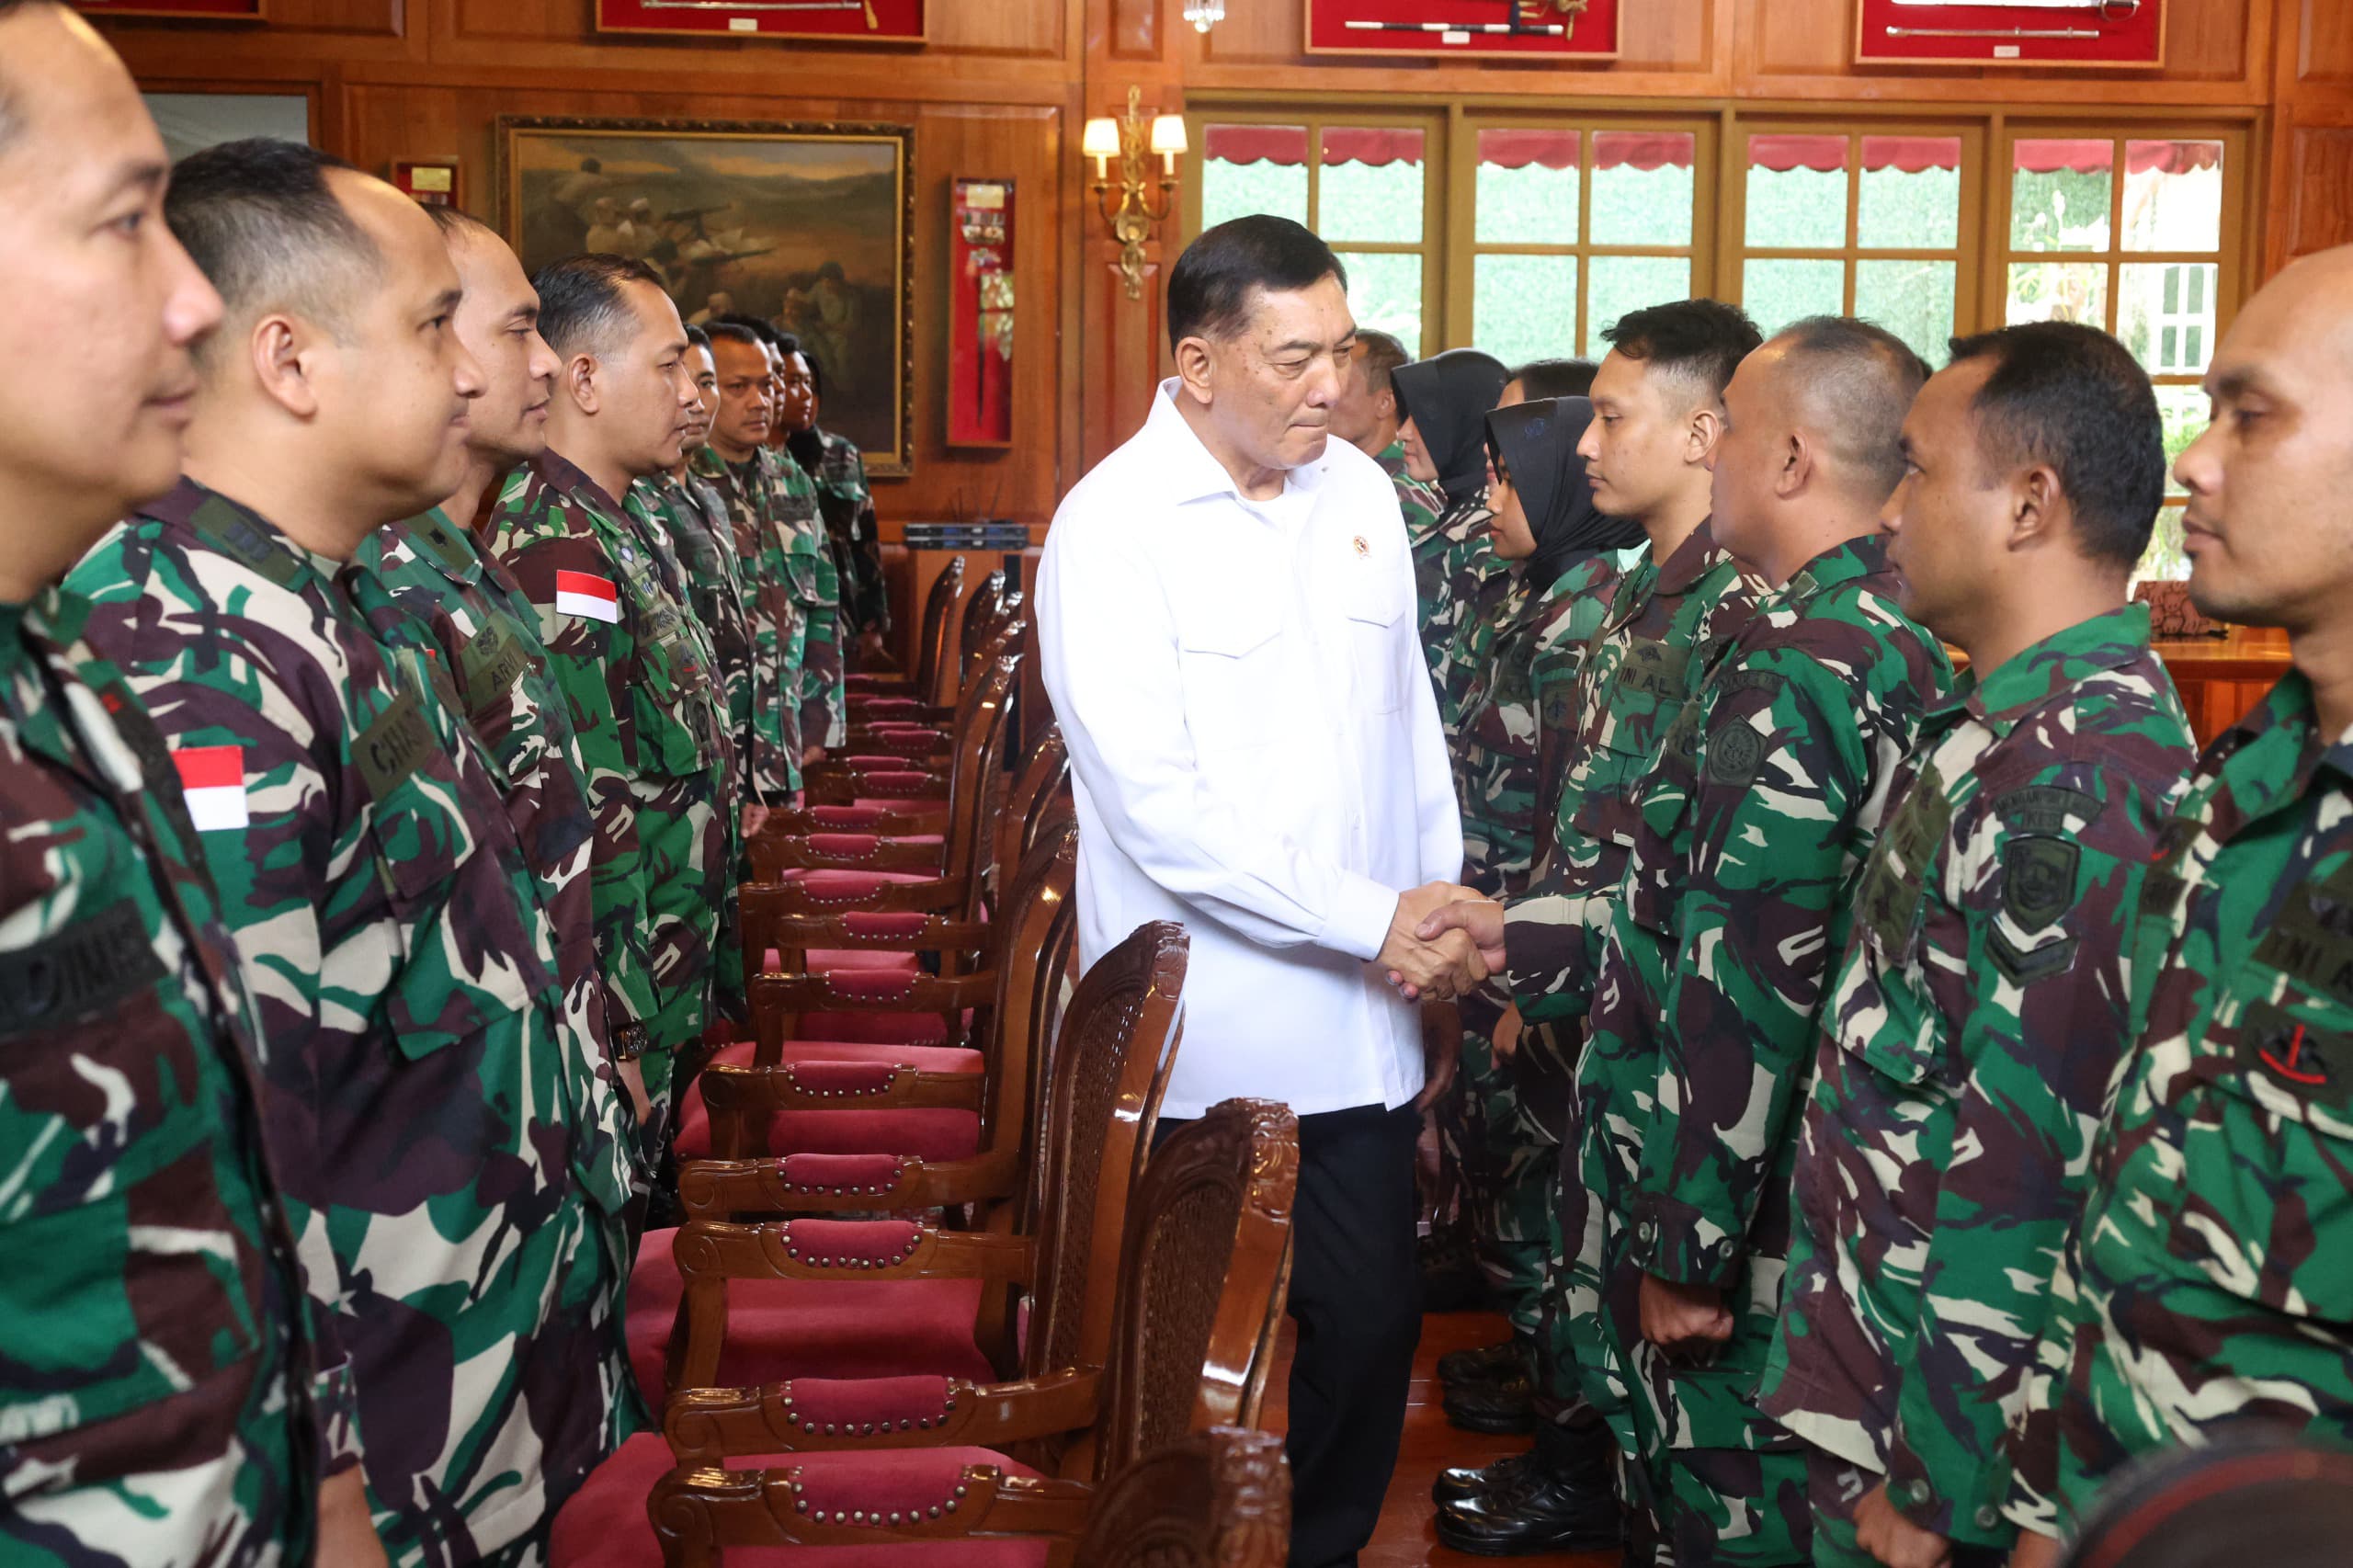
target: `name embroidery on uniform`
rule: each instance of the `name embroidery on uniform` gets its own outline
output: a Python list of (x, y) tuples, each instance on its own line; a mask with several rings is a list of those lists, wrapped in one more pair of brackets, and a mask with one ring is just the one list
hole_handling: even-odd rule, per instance
[(372, 797), (381, 802), (392, 789), (414, 774), (434, 748), (434, 739), (415, 692), (404, 690), (388, 709), (363, 731), (355, 746), (355, 758)]
[(469, 710), (478, 711), (512, 690), (529, 664), (529, 654), (510, 627), (494, 621), (485, 626), (460, 648), (460, 673)]
[(2102, 803), (2092, 796), (2058, 786), (2036, 786), (2000, 795), (1993, 803), (1995, 814), (2013, 831), (2027, 834), (2054, 834), (2088, 827), (2101, 813)]
[(128, 897), (26, 948), (0, 954), (0, 1040), (85, 1019), (163, 978), (165, 972), (136, 903)]
[(2298, 982), (2353, 1006), (2353, 880), (2341, 871), (2326, 882), (2303, 882), (2290, 892), (2277, 919), (2256, 948), (2254, 958)]

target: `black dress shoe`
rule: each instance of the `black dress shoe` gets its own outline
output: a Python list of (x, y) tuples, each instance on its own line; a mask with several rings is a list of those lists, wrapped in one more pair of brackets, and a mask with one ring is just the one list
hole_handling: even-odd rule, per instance
[(1483, 1433), (1509, 1435), (1535, 1431), (1537, 1423), (1533, 1406), (1533, 1378), (1524, 1359), (1490, 1380), (1445, 1385), (1441, 1403), (1447, 1421), (1461, 1429)]
[(1442, 1504), (1435, 1517), (1436, 1532), (1444, 1546), (1473, 1555), (1508, 1556), (1565, 1551), (1608, 1551), (1624, 1540), (1623, 1518), (1611, 1477), (1611, 1434), (1597, 1422), (1575, 1429), (1545, 1426), (1517, 1483), (1498, 1490)]
[(1441, 1506), (1470, 1498), (1502, 1494), (1536, 1472), (1536, 1453), (1533, 1449), (1496, 1460), (1483, 1467), (1451, 1467), (1441, 1471), (1432, 1484), (1433, 1501)]
[(1436, 1364), (1437, 1377), (1444, 1384), (1487, 1381), (1507, 1375), (1521, 1366), (1521, 1357), (1515, 1341), (1508, 1339), (1495, 1344), (1454, 1351), (1440, 1357)]

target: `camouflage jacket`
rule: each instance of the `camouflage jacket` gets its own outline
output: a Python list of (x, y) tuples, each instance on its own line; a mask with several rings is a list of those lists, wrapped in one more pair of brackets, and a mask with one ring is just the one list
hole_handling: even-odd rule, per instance
[(1891, 1478), (1898, 1506), (1921, 1528), (1959, 1541), (2002, 1547), (2012, 1532), (1999, 1511), (2009, 1474), (1999, 1447), (2045, 1317), (2046, 1284), (2078, 1204), (2093, 1131), (2127, 1026), (2123, 949), (2143, 868), (2196, 756), (2172, 682), (2149, 643), (2149, 611), (2136, 605), (2091, 618), (2019, 653), (1979, 684), (1972, 674), (1923, 724), (1917, 748), (1896, 775), (1888, 818), (1860, 881), (1851, 937), (1833, 988), (1798, 1153), (1792, 1259), (1760, 1408), (1816, 1446)]
[(12, 1562), (301, 1563), (310, 1560), (319, 1449), (302, 1276), (265, 1155), (250, 1006), (165, 744), (119, 676), (79, 639), (82, 601), (51, 593), (31, 607), (0, 604), (0, 1558)]
[(1607, 615), (1631, 554), (1597, 554), (1575, 564), (1540, 592), (1516, 591), (1501, 603), (1504, 618), (1485, 649), (1471, 664), (1465, 695), (1467, 713), (1456, 755), (1469, 870), (1493, 896), (1523, 892), (1535, 855), (1539, 824), (1556, 805), (1543, 790), (1540, 776), (1540, 715), (1547, 698), (1556, 701), (1574, 680), (1583, 650)]
[(1463, 608), (1454, 601), (1455, 577), (1462, 563), (1464, 541), (1475, 533), (1483, 554), (1483, 536), (1491, 517), (1480, 496), (1449, 506), (1428, 534), (1416, 540), (1409, 536), (1409, 550), (1414, 565), (1423, 647), (1433, 677), (1443, 686), (1445, 664), (1452, 642), (1461, 627)]
[(788, 549), (787, 567), (790, 590), (806, 628), (800, 687), (800, 731), (802, 745), (839, 746), (847, 730), (846, 673), (841, 582), (830, 550), (817, 485), (789, 458), (766, 450), (761, 455), (771, 475), (771, 524), (785, 534)]
[(820, 430), (824, 450), (818, 470), (813, 474), (835, 563), (843, 617), (841, 639), (846, 643), (866, 631), (887, 632), (891, 625), (887, 592), (882, 568), (879, 523), (859, 449), (844, 435)]
[[(1641, 1273), (1725, 1289), (1736, 1327), (1711, 1370), (1716, 1386), (1678, 1391), (1677, 1435), (1699, 1447), (1742, 1448), (1757, 1441), (1751, 1393), (1775, 1320), (1788, 1236), (1788, 1186), (1796, 1143), (1794, 1123), (1834, 955), (1843, 951), (1855, 882), (1880, 824), (1889, 779), (1950, 674), (1942, 648), (1895, 608), (1882, 539), (1867, 536), (1827, 550), (1762, 601), (1745, 628), (1724, 644), (1669, 734), (1640, 796), (1642, 817), (1605, 965), (1639, 945), (1650, 957), (1600, 981), (1616, 1004), (1597, 1007), (1580, 1085), (1601, 1090), (1601, 1117), (1631, 1119), (1637, 1168), (1608, 1264), (1613, 1280)], [(1640, 1114), (1611, 1084), (1648, 1097)]]
[(2020, 1428), (2013, 1518), (2052, 1533), (2059, 1511), (2080, 1517), (2101, 1483), (2127, 1460), (2244, 1419), (2265, 1422), (2340, 1447), (2353, 1436), (2353, 743), (2320, 731), (2308, 679), (2292, 672), (2203, 755), (2142, 885), (2129, 969), (2131, 1040), (2094, 1142), (2086, 1203), (2053, 1278), (2052, 1312)]
[(645, 925), (654, 1009), (643, 1020), (651, 1051), (668, 1053), (699, 1031), (699, 994), (710, 976), (693, 959), (703, 910), (714, 920), (724, 890), (700, 858), (727, 767), (720, 704), (699, 627), (675, 597), (643, 500), (616, 499), (555, 452), (544, 452), (508, 478), (489, 528), (489, 546), (535, 607), (551, 671), (572, 712), (596, 814), (596, 863), (639, 884), (635, 916)]
[(339, 1346), (325, 1346), (319, 1403), (335, 1423), (333, 1467), (361, 1463), (386, 1547), (404, 1564), (493, 1551), (531, 1532), (617, 1444), (628, 1416), (616, 1259), (572, 1172), (575, 1096), (551, 948), (499, 795), (420, 656), (381, 645), (335, 581), (340, 564), (306, 552), (247, 509), (186, 482), (85, 557), (68, 585), (92, 600), (89, 641), (126, 674), (172, 748), (261, 1025), (267, 1130), (313, 1296), (327, 1307)]
[(1540, 722), (1548, 737), (1558, 733), (1561, 778), (1550, 847), (1527, 895), (1506, 907), (1508, 976), (1513, 997), (1528, 1022), (1573, 1022), (1586, 1017), (1609, 918), (1639, 824), (1636, 789), (1656, 761), (1665, 738), (1719, 647), (1748, 622), (1761, 585), (1740, 570), (1704, 521), (1662, 563), (1646, 558), (1627, 573), (1563, 699), (1545, 698)]
[(1508, 563), (1495, 554), (1492, 546), (1493, 515), (1481, 502), (1463, 505), (1449, 513), (1442, 532), (1444, 585), (1438, 618), (1427, 631), (1438, 640), (1431, 657), (1440, 717), (1459, 768), (1461, 744), (1470, 713), (1471, 688), (1490, 657), (1496, 629), (1513, 618), (1516, 599), (1524, 598), (1527, 591)]
[(763, 671), (755, 663), (752, 630), (753, 600), (736, 556), (733, 532), (723, 500), (706, 483), (691, 476), (684, 483), (666, 475), (642, 482), (653, 515), (675, 551), (693, 612), (708, 637), (726, 710), (728, 744), (734, 776), (745, 782), (745, 799), (778, 806), (789, 802), (790, 791), (773, 796), (761, 787), (754, 737), (754, 712), (763, 689), (772, 702), (776, 696), (773, 670)]
[(808, 633), (808, 621), (793, 593), (790, 538), (773, 524), (771, 460), (765, 454), (741, 464), (730, 464), (708, 446), (692, 457), (689, 469), (720, 500), (725, 512), (745, 590), (745, 620), (752, 659), (752, 729), (749, 745), (749, 788), (770, 804), (787, 804), (801, 787), (800, 703)]
[[(631, 1199), (634, 1179), (625, 1098), (616, 1077), (605, 965), (597, 950), (589, 862), (595, 827), (577, 743), (565, 705), (550, 679), (534, 613), (513, 583), (475, 540), (437, 511), (379, 530), (363, 541), (340, 576), (348, 597), (385, 648), (426, 655), (416, 685), (438, 687), (446, 708), (467, 721), (462, 733), (506, 802), (509, 824), (551, 943), (575, 1059), (565, 1082), (578, 1107), (572, 1119), (574, 1174), (606, 1215), (618, 1217)], [(642, 1045), (642, 1024), (631, 1024), (624, 1048)], [(631, 933), (640, 945), (635, 973), (647, 973), (641, 935)]]

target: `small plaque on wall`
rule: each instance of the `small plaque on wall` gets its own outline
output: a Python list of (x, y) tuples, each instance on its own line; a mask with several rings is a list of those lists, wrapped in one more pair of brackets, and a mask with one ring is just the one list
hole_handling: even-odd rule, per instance
[(772, 38), (892, 44), (921, 43), (926, 38), (927, 0), (597, 0), (597, 24), (600, 31), (745, 39)]
[(70, 0), (75, 8), (94, 17), (106, 17), (242, 21), (257, 21), (267, 19), (267, 0)]
[(1620, 0), (1304, 0), (1306, 51), (1313, 54), (1358, 54), (1427, 60), (1452, 58), (1528, 58), (1605, 62), (1618, 58)]
[(2165, 0), (1859, 0), (1855, 62), (1880, 65), (1959, 65), (2092, 69), (2154, 69), (2165, 63)]
[(462, 205), (459, 164), (454, 160), (398, 160), (392, 163), (390, 183), (422, 205), (453, 207)]

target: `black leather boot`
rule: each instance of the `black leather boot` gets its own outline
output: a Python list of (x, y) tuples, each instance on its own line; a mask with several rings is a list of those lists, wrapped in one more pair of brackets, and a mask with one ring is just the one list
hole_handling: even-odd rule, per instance
[(1443, 1384), (1490, 1381), (1517, 1370), (1521, 1363), (1516, 1342), (1510, 1338), (1495, 1344), (1454, 1351), (1440, 1357), (1436, 1364), (1437, 1376)]
[(1451, 1467), (1441, 1471), (1432, 1484), (1433, 1501), (1441, 1506), (1469, 1498), (1501, 1494), (1538, 1472), (1536, 1451), (1532, 1449), (1498, 1459), (1483, 1467)]
[(1533, 1342), (1517, 1335), (1509, 1346), (1509, 1360), (1486, 1378), (1444, 1384), (1441, 1407), (1449, 1423), (1464, 1430), (1506, 1435), (1535, 1431), (1537, 1423), (1534, 1412)]
[(1514, 1485), (1440, 1505), (1434, 1520), (1438, 1540), (1448, 1548), (1474, 1555), (1506, 1556), (1567, 1551), (1604, 1551), (1619, 1547), (1624, 1540), (1622, 1511), (1613, 1483), (1615, 1438), (1604, 1422), (1589, 1419), (1571, 1427), (1549, 1424), (1540, 1428), (1529, 1463)]
[(1486, 1278), (1480, 1268), (1467, 1231), (1435, 1231), (1420, 1240), (1420, 1259), (1424, 1312), (1436, 1312), (1477, 1310), (1488, 1304), (1490, 1291)]

